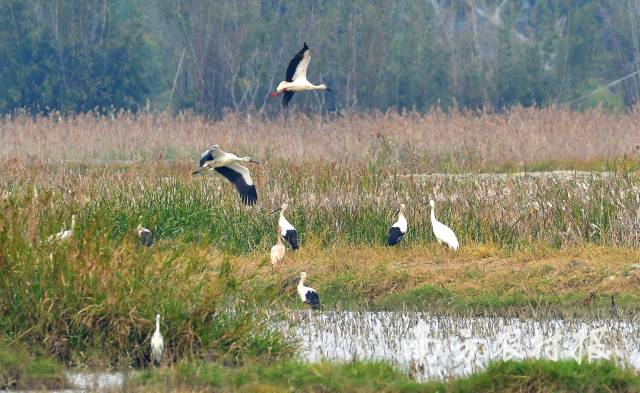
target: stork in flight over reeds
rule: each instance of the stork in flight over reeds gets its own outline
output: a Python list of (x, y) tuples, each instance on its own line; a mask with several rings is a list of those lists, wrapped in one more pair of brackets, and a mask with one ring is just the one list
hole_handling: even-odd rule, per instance
[(282, 102), (284, 107), (288, 106), (295, 92), (301, 91), (322, 90), (334, 93), (325, 83), (318, 85), (314, 85), (308, 81), (306, 76), (307, 70), (311, 57), (309, 49), (305, 41), (303, 48), (293, 57), (287, 68), (285, 81), (280, 82), (275, 92), (271, 93), (270, 97), (275, 97), (284, 93)]
[(253, 181), (247, 168), (239, 164), (241, 162), (249, 162), (259, 164), (259, 162), (250, 157), (239, 157), (234, 154), (225, 152), (221, 150), (219, 145), (215, 144), (202, 153), (199, 163), (199, 169), (193, 172), (193, 174), (198, 174), (205, 170), (214, 170), (223, 176), (232, 183), (234, 184), (243, 202), (247, 205), (253, 205), (257, 200), (257, 192)]

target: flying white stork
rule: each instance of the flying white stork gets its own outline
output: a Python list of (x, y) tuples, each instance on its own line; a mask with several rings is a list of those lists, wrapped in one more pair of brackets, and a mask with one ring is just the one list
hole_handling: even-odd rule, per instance
[(239, 157), (234, 154), (225, 152), (221, 150), (219, 145), (215, 144), (202, 153), (199, 163), (200, 168), (192, 173), (198, 174), (205, 170), (215, 170), (232, 183), (234, 184), (243, 202), (248, 205), (253, 205), (257, 200), (257, 193), (253, 181), (247, 168), (239, 164), (239, 162), (249, 162), (259, 164), (259, 162), (250, 157)]
[(293, 250), (295, 250), (299, 248), (296, 229), (289, 222), (284, 216), (285, 211), (289, 208), (287, 203), (283, 203), (280, 207), (272, 211), (272, 214), (280, 211), (280, 217), (279, 215), (278, 225), (280, 229), (281, 236), (290, 244)]
[(161, 362), (162, 355), (164, 347), (164, 343), (162, 334), (160, 332), (160, 316), (158, 313), (156, 316), (156, 326), (155, 331), (151, 339), (151, 360), (159, 365)]
[(274, 267), (278, 264), (284, 260), (285, 253), (286, 249), (282, 241), (281, 231), (281, 227), (278, 225), (276, 229), (277, 237), (277, 244), (272, 247), (270, 252), (271, 262), (272, 266)]
[(444, 243), (452, 249), (454, 250), (458, 250), (459, 244), (455, 234), (451, 228), (437, 220), (435, 217), (435, 204), (434, 200), (430, 200), (429, 204), (431, 208), (431, 221), (433, 232), (437, 240), (440, 244)]
[(303, 48), (293, 57), (287, 68), (285, 81), (280, 82), (275, 91), (269, 96), (275, 97), (280, 94), (284, 94), (282, 102), (284, 107), (288, 106), (293, 96), (296, 91), (325, 90), (332, 93), (334, 92), (324, 83), (319, 85), (314, 85), (307, 80), (306, 73), (311, 57), (309, 49), (305, 41)]
[(71, 228), (67, 230), (62, 229), (61, 232), (49, 236), (47, 239), (49, 242), (58, 241), (65, 241), (71, 238), (76, 224), (76, 215), (74, 214), (71, 218)]
[(393, 224), (389, 230), (388, 235), (388, 245), (392, 246), (398, 244), (407, 232), (407, 221), (404, 213), (406, 208), (404, 204), (400, 204), (398, 211), (398, 220)]
[(300, 272), (300, 280), (298, 284), (297, 289), (299, 295), (303, 303), (310, 305), (313, 309), (317, 309), (320, 307), (320, 303), (318, 294), (316, 290), (312, 288), (304, 286), (304, 281), (307, 276), (307, 272)]

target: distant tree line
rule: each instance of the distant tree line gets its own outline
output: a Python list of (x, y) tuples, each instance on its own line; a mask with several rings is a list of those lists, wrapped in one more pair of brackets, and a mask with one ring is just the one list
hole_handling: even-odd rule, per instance
[(323, 1), (241, 0), (0, 0), (0, 114), (23, 108), (31, 112), (127, 109), (189, 109), (216, 117), (226, 111), (280, 112), (280, 102), (266, 97), (283, 77), (289, 60), (307, 41), (313, 57), (308, 73), (311, 82), (327, 82), (336, 95), (313, 93), (296, 95), (294, 106), (308, 111), (413, 109), (422, 111), (434, 106), (468, 108), (569, 104), (577, 108), (599, 104), (616, 111), (637, 103), (640, 92), (640, 46), (638, 37), (640, 0), (409, 0), (403, 1), (329, 0)]

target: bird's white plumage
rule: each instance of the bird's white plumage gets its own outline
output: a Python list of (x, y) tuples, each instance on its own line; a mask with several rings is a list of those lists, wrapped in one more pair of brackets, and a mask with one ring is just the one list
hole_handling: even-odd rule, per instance
[(279, 263), (283, 261), (285, 254), (286, 249), (282, 241), (281, 228), (278, 226), (276, 230), (277, 234), (277, 243), (271, 249), (270, 255), (271, 261), (272, 266), (276, 266)]
[(143, 235), (147, 234), (152, 235), (152, 232), (148, 229), (143, 227), (139, 227), (138, 230), (138, 236), (142, 237)]
[(295, 83), (296, 80), (303, 79), (308, 82), (306, 75), (307, 69), (310, 62), (311, 57), (310, 54), (310, 50), (306, 50), (303, 55), (302, 59), (298, 65), (292, 78), (292, 79)]
[(435, 217), (435, 202), (432, 200), (430, 200), (431, 212), (431, 221), (433, 232), (436, 238), (440, 243), (444, 243), (452, 249), (454, 250), (458, 250), (459, 244), (456, 236), (452, 229), (447, 226), (439, 221)]
[(160, 332), (160, 316), (158, 313), (156, 316), (156, 328), (154, 333), (151, 339), (151, 360), (159, 364), (161, 361), (162, 355), (164, 348), (164, 343), (162, 334)]
[(286, 210), (288, 209), (288, 204), (284, 203), (281, 207), (278, 221), (278, 225), (280, 228), (280, 232), (283, 237), (287, 235), (287, 231), (296, 231), (295, 227), (288, 221), (284, 215)]
[(225, 165), (225, 166), (237, 173), (241, 174), (244, 181), (248, 186), (250, 186), (254, 185), (254, 183), (250, 175), (249, 169), (241, 165), (236, 162), (232, 162)]
[(398, 213), (398, 218), (396, 222), (392, 225), (392, 227), (396, 227), (400, 229), (400, 230), (403, 234), (407, 232), (408, 225), (407, 222), (404, 212), (404, 204), (402, 204), (400, 209)]
[(51, 235), (46, 239), (50, 242), (57, 241), (65, 241), (71, 238), (76, 224), (76, 215), (72, 215), (71, 221), (71, 225), (70, 229), (66, 230), (62, 229), (61, 232)]

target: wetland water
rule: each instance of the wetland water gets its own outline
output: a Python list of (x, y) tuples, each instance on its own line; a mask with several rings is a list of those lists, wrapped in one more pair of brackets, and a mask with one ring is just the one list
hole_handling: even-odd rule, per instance
[(413, 312), (327, 312), (319, 313), (303, 312), (293, 316), (293, 333), (300, 342), (300, 355), (305, 361), (332, 360), (344, 361), (355, 360), (384, 360), (394, 364), (420, 381), (467, 375), (483, 369), (490, 361), (532, 358), (555, 360), (564, 359), (575, 359), (579, 361), (605, 359), (613, 360), (620, 365), (628, 365), (640, 370), (640, 331), (638, 323), (614, 318), (606, 318), (595, 320), (530, 320), (511, 318), (483, 318), (439, 317)]
[[(532, 358), (555, 360), (574, 359), (578, 361), (611, 360), (622, 366), (631, 366), (640, 371), (640, 322), (633, 320), (606, 317), (590, 320), (529, 319), (472, 317), (444, 317), (415, 312), (325, 312), (297, 311), (290, 314), (290, 323), (278, 323), (275, 328), (280, 328), (299, 342), (299, 355), (302, 360), (310, 362), (320, 361), (382, 360), (392, 363), (419, 381), (462, 376), (483, 370), (490, 361)], [(121, 390), (128, 376), (120, 372), (88, 373), (70, 373), (66, 374), (73, 387), (67, 392)]]

